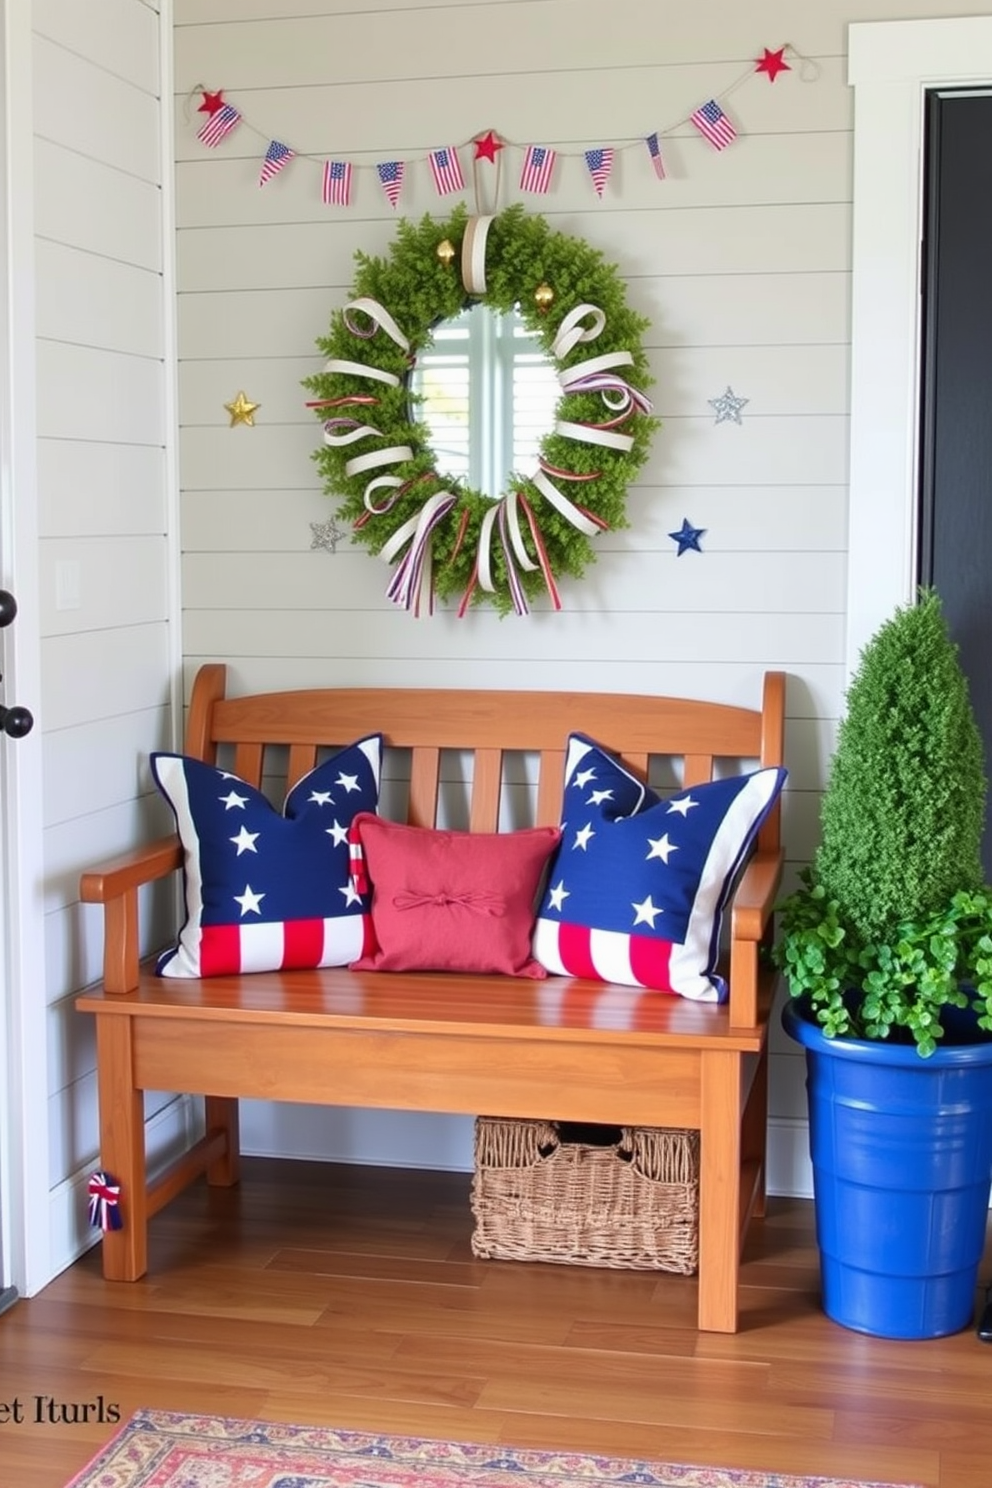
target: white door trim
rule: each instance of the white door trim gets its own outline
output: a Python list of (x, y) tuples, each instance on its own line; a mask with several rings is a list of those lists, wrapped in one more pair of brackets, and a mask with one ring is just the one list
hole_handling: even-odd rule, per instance
[(4, 898), (4, 935), (0, 973), (0, 1071), (4, 1076), (0, 1093), (0, 1199), (5, 1277), (22, 1294), (30, 1296), (50, 1279), (47, 1011), (43, 892), (42, 734), (36, 461), (32, 33), (32, 7), (15, 0), (0, 0), (3, 40), (2, 76), (5, 104), (2, 139), (3, 306), (0, 315), (3, 351), (0, 373), (0, 551), (3, 585), (15, 594), (19, 615), (2, 636), (4, 701), (29, 707), (36, 717), (34, 731), (22, 740), (0, 740), (2, 887)]
[(958, 19), (854, 24), (849, 27), (849, 80), (855, 91), (853, 223), (852, 344), (847, 664), (852, 674), (863, 646), (896, 606), (912, 598), (916, 568), (920, 360), (920, 273), (924, 100), (928, 87), (980, 86), (992, 80), (992, 16)]

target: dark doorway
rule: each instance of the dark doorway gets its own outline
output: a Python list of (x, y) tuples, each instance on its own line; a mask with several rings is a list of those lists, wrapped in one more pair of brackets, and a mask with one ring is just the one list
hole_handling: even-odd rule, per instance
[[(972, 700), (985, 743), (987, 766), (992, 770), (992, 92), (934, 91), (927, 94), (924, 177), (923, 314), (919, 580), (936, 588), (970, 683)], [(992, 883), (992, 799), (987, 804), (984, 858), (986, 878)]]

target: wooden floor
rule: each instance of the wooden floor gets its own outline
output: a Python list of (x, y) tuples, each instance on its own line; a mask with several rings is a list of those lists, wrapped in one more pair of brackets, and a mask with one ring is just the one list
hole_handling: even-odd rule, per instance
[[(151, 1273), (139, 1283), (104, 1283), (94, 1250), (37, 1296), (0, 1315), (0, 1483), (5, 1488), (61, 1488), (129, 1414), (141, 1406), (747, 1468), (919, 1484), (932, 1488), (988, 1488), (992, 1481), (992, 1348), (969, 1331), (945, 1340), (903, 1343), (865, 1338), (829, 1322), (820, 1312), (810, 1204), (773, 1199), (768, 1218), (753, 1229), (743, 1265), (743, 1330), (733, 1337), (695, 1332), (695, 1280), (668, 1275), (472, 1259), (467, 1176), (248, 1159), (240, 1188), (226, 1192), (195, 1185), (152, 1222)], [(981, 1278), (992, 1280), (992, 1243)]]

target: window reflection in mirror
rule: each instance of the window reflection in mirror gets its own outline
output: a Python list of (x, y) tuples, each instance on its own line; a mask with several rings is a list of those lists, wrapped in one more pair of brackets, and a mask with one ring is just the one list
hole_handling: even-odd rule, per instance
[(509, 473), (531, 474), (536, 468), (540, 442), (553, 428), (554, 411), (561, 393), (554, 366), (516, 312), (500, 315), (479, 303), (435, 328), (432, 347), (420, 355), (411, 377), (411, 389), (424, 400), (414, 415), (427, 425), (438, 472), (496, 499), (505, 491)]

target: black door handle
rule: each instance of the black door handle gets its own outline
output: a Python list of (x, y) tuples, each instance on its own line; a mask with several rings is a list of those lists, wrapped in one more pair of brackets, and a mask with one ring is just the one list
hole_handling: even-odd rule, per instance
[[(8, 708), (0, 704), (0, 731), (13, 738), (22, 738), (32, 730), (34, 717), (28, 709), (18, 706)], [(9, 626), (17, 614), (17, 604), (12, 594), (8, 591), (0, 589), (0, 629)]]

